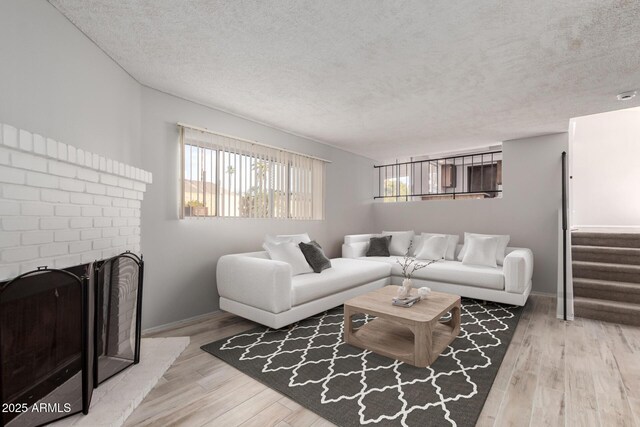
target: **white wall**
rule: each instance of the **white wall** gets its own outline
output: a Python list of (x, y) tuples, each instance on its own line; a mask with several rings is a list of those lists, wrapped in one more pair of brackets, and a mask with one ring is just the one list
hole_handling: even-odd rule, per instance
[(503, 197), (499, 199), (423, 201), (396, 203), (375, 203), (373, 209), (375, 230), (413, 230), (417, 232), (440, 232), (463, 235), (465, 231), (470, 232), (511, 235), (510, 246), (527, 247), (534, 251), (534, 266), (533, 291), (555, 294), (557, 281), (558, 231), (557, 217), (561, 202), (561, 152), (567, 150), (568, 133), (543, 136), (503, 142)]
[[(153, 173), (154, 181), (146, 193), (142, 211), (143, 251), (145, 259), (145, 279), (144, 328), (159, 325), (215, 310), (218, 306), (215, 273), (217, 259), (224, 254), (259, 250), (265, 234), (285, 234), (307, 232), (325, 248), (330, 256), (340, 256), (341, 244), (345, 234), (367, 232), (373, 229), (371, 208), (374, 182), (371, 178), (374, 161), (324, 145), (147, 88), (142, 89), (142, 103), (143, 167)], [(327, 165), (326, 221), (303, 221), (231, 218), (189, 218), (178, 221), (179, 191), (179, 137), (176, 125), (178, 121), (212, 129), (223, 133), (282, 147), (328, 159), (334, 162)]]
[(573, 226), (640, 226), (640, 164), (640, 108), (629, 109), (577, 118), (572, 120), (573, 133), (571, 137), (572, 151), (570, 160), (572, 164), (572, 188)]
[(51, 5), (44, 0), (1, 0), (0, 8), (0, 122), (31, 131), (68, 144), (136, 166), (140, 166), (140, 85), (88, 39)]
[[(324, 145), (142, 87), (49, 4), (43, 0), (1, 0), (0, 8), (0, 121), (137, 167), (144, 167), (154, 173), (154, 183), (148, 186), (142, 208), (142, 251), (146, 260), (143, 326), (147, 328), (209, 312), (218, 309), (214, 267), (220, 255), (233, 252), (258, 250), (265, 233), (290, 233), (308, 231), (333, 256), (339, 255), (343, 235), (354, 232), (366, 232), (372, 229), (371, 200), (374, 184), (371, 179), (373, 161)], [(178, 149), (176, 124), (180, 121), (333, 160), (327, 170), (327, 204), (325, 221), (253, 220), (241, 219), (177, 219), (178, 193)]]

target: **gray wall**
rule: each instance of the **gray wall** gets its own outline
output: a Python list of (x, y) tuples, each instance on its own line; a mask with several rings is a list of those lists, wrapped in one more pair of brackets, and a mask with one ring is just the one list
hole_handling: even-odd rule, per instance
[(22, 128), (92, 152), (140, 167), (140, 85), (88, 39), (51, 5), (43, 0), (1, 0), (0, 5), (0, 122)]
[(418, 232), (440, 232), (463, 235), (465, 231), (470, 232), (511, 235), (510, 246), (529, 247), (534, 253), (533, 291), (555, 294), (557, 283), (558, 232), (558, 210), (561, 205), (561, 152), (567, 150), (568, 134), (564, 133), (503, 142), (503, 199), (463, 200), (447, 200), (423, 202), (385, 203), (374, 203), (374, 230), (405, 230), (412, 229)]
[[(160, 325), (218, 309), (215, 275), (216, 260), (223, 254), (260, 250), (265, 233), (284, 234), (307, 232), (325, 248), (330, 256), (339, 256), (344, 235), (372, 230), (371, 198), (374, 182), (370, 179), (374, 161), (190, 102), (147, 88), (142, 88), (142, 128), (143, 168), (153, 173), (154, 183), (148, 187), (142, 207), (142, 249), (146, 261), (145, 280), (144, 327)], [(179, 175), (179, 137), (176, 125), (178, 121), (212, 129), (220, 132), (325, 158), (334, 162), (327, 165), (326, 221), (305, 221), (229, 218), (196, 218), (178, 219)]]
[[(3, 62), (0, 72), (0, 122), (11, 124), (152, 171), (155, 177), (145, 196), (142, 217), (142, 249), (146, 259), (145, 296), (143, 324), (145, 328), (179, 320), (217, 309), (215, 263), (221, 254), (259, 249), (264, 234), (308, 232), (326, 248), (331, 256), (339, 256), (341, 240), (345, 234), (387, 229), (414, 229), (418, 231), (510, 233), (513, 245), (532, 247), (536, 257), (534, 287), (536, 291), (555, 292), (557, 255), (557, 210), (560, 204), (560, 152), (566, 149), (567, 136), (563, 134), (504, 142), (504, 197), (500, 200), (441, 201), (388, 204), (372, 203), (375, 182), (371, 160), (186, 101), (139, 85), (44, 0), (3, 0), (0, 4), (0, 51)], [(326, 221), (306, 221), (226, 219), (177, 219), (178, 191), (178, 121), (184, 122), (330, 159), (334, 162), (328, 166)]]
[[(371, 199), (373, 183), (370, 179), (373, 161), (324, 145), (143, 87), (133, 79), (49, 4), (43, 0), (1, 0), (0, 8), (0, 123), (6, 123), (154, 172), (154, 183), (147, 188), (142, 213), (142, 249), (146, 262), (143, 325), (147, 328), (213, 311), (218, 309), (214, 267), (220, 254), (258, 250), (265, 234), (308, 232), (322, 244), (332, 256), (338, 256), (344, 234), (372, 229)], [(239, 219), (177, 219), (178, 199), (178, 144), (176, 124), (179, 120), (245, 138), (252, 139), (333, 160), (327, 169), (327, 204), (325, 221), (253, 220)]]

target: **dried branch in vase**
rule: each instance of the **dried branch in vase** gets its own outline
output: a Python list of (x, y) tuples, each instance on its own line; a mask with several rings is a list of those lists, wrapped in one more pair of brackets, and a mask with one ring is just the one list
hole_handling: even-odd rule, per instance
[(419, 261), (414, 257), (410, 256), (413, 243), (413, 240), (409, 246), (407, 251), (404, 256), (402, 260), (396, 258), (396, 261), (401, 267), (403, 277), (410, 280), (414, 273), (419, 270), (425, 268), (434, 263), (440, 260), (433, 260)]

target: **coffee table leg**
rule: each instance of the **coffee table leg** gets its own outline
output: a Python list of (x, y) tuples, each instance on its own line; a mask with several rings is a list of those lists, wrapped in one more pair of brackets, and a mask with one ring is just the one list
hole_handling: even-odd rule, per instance
[(418, 367), (425, 367), (431, 364), (432, 352), (432, 332), (431, 325), (427, 322), (420, 322), (410, 328), (414, 335), (414, 365)]
[(459, 299), (456, 305), (451, 309), (451, 319), (442, 323), (452, 328), (452, 335), (456, 336), (460, 333), (461, 317), (461, 304)]
[(352, 317), (353, 315), (349, 307), (345, 306), (344, 309), (344, 341), (347, 343), (351, 342), (351, 338), (353, 334), (353, 328)]

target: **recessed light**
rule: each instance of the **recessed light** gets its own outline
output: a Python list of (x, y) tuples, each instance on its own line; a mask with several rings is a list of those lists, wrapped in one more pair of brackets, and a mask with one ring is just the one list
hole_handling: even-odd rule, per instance
[(632, 91), (624, 92), (617, 95), (617, 99), (620, 101), (627, 101), (633, 98), (637, 95), (637, 91), (635, 90)]

